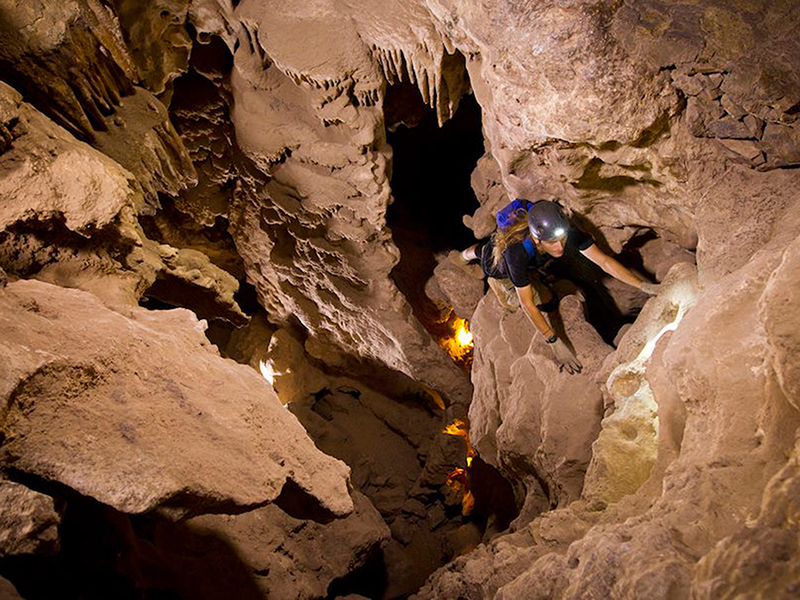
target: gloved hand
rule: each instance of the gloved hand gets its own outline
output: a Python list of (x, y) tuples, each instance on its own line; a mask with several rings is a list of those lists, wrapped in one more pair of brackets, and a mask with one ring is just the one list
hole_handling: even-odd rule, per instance
[(642, 282), (639, 289), (644, 292), (650, 295), (657, 295), (661, 290), (661, 284), (646, 282)]
[(573, 353), (560, 338), (558, 339), (551, 345), (560, 371), (566, 369), (568, 373), (572, 374), (581, 372), (582, 368), (581, 364)]

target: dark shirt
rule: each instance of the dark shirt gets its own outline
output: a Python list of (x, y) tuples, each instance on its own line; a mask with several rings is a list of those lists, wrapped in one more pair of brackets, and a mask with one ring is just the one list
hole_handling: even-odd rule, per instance
[(484, 272), (487, 276), (499, 279), (510, 278), (513, 285), (517, 288), (523, 288), (531, 283), (529, 270), (542, 267), (551, 260), (560, 260), (564, 258), (574, 258), (579, 252), (587, 249), (595, 243), (591, 235), (573, 226), (568, 231), (563, 256), (556, 259), (549, 254), (536, 252), (531, 258), (526, 251), (522, 242), (512, 244), (505, 250), (502, 261), (495, 266), (492, 263), (493, 244), (491, 238), (481, 248), (481, 262)]

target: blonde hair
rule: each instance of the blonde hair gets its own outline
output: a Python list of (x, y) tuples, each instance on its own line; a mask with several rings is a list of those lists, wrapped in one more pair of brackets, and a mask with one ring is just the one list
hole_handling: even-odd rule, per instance
[(503, 230), (497, 230), (492, 236), (493, 247), (492, 260), (493, 267), (497, 267), (502, 262), (504, 253), (509, 246), (522, 241), (529, 235), (527, 219), (524, 215), (512, 225)]

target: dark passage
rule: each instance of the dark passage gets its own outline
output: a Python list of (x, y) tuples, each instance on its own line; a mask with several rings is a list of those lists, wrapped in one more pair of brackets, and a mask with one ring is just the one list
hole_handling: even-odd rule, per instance
[[(423, 239), (427, 248), (435, 252), (468, 245), (474, 241), (473, 233), (462, 223), (462, 215), (473, 213), (479, 205), (470, 184), (470, 176), (478, 160), (484, 153), (480, 107), (471, 94), (462, 98), (455, 116), (439, 128), (435, 113), (429, 108), (416, 126), (410, 128), (400, 124), (394, 133), (388, 132), (388, 140), (394, 151), (392, 185), (395, 202), (389, 207), (387, 218), (397, 244), (403, 246), (416, 237)], [(414, 95), (393, 90), (401, 86), (394, 86), (387, 95), (386, 103), (397, 102), (412, 102), (415, 97), (422, 102), (417, 91)], [(387, 114), (392, 109), (387, 106)]]
[[(392, 231), (393, 238), (401, 252), (401, 260), (392, 273), (394, 281), (410, 302), (418, 319), (428, 328), (434, 327), (439, 313), (424, 293), (425, 282), (430, 278), (436, 265), (435, 255), (454, 249), (462, 249), (475, 242), (473, 234), (462, 222), (463, 215), (474, 213), (479, 205), (470, 184), (470, 176), (484, 151), (480, 108), (472, 95), (464, 96), (454, 117), (439, 128), (435, 113), (425, 106), (415, 88), (406, 84), (390, 87), (386, 101), (387, 127), (397, 126), (396, 132), (387, 134), (394, 151), (392, 188), (395, 200), (387, 212), (387, 222)], [(409, 128), (404, 124), (416, 124)]]

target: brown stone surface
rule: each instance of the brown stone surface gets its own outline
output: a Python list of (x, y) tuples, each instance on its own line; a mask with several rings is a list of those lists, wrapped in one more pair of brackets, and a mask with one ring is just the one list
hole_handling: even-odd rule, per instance
[(85, 140), (92, 140), (96, 129), (101, 128), (105, 116), (113, 113), (122, 96), (131, 93), (134, 68), (114, 15), (97, 0), (66, 0), (62, 2), (4, 0), (0, 7), (3, 17), (1, 28), (0, 63), (3, 67), (3, 81), (22, 90), (38, 108), (73, 134)]
[[(517, 1), (440, 0), (287, 2), (166, 0), (150, 7), (124, 0), (0, 1), (0, 193), (0, 285), (0, 296), (15, 313), (4, 322), (37, 342), (7, 339), (0, 370), (27, 366), (39, 375), (14, 375), (33, 411), (2, 414), (15, 427), (31, 427), (29, 437), (4, 440), (10, 451), (35, 442), (51, 458), (20, 456), (17, 463), (129, 511), (144, 511), (169, 499), (190, 509), (237, 505), (241, 509), (274, 499), (288, 470), (313, 487), (299, 465), (278, 467), (254, 432), (260, 409), (206, 427), (186, 413), (165, 379), (195, 385), (189, 397), (206, 413), (264, 391), (298, 435), (297, 461), (314, 451), (256, 373), (219, 360), (184, 313), (111, 312), (90, 296), (17, 279), (33, 278), (90, 291), (110, 306), (133, 306), (145, 294), (239, 326), (248, 319), (234, 295), (246, 277), (271, 322), (231, 336), (231, 354), (255, 364), (274, 357), (299, 370), (283, 395), (308, 398), (323, 381), (305, 352), (335, 368), (382, 364), (434, 389), (463, 413), (471, 399), (472, 439), (483, 456), (513, 478), (522, 512), (514, 533), (494, 539), (434, 576), (419, 597), (791, 597), (797, 595), (797, 512), (792, 501), (797, 469), (798, 383), (797, 234), (800, 92), (798, 12), (794, 3), (779, 1)], [(472, 386), (428, 335), (390, 276), (400, 256), (386, 223), (392, 155), (385, 129), (396, 126), (387, 87), (399, 83), (417, 91), (442, 124), (470, 89), (480, 104), (487, 151), (472, 175), (480, 209), (462, 218), (480, 238), (492, 233), (495, 210), (514, 196), (557, 197), (606, 249), (631, 250), (641, 236), (657, 236), (638, 250), (645, 268), (666, 285), (611, 348), (601, 343), (573, 297), (561, 306), (567, 334), (587, 367), (581, 376), (560, 375), (521, 313), (505, 313), (462, 276), (446, 265), (429, 286), (430, 297), (473, 316), (477, 345)], [(165, 374), (155, 395), (169, 401), (169, 436), (149, 422), (147, 453), (125, 463), (131, 415), (94, 393), (128, 372), (129, 356)], [(51, 432), (67, 424), (108, 444), (83, 465), (57, 444)], [(409, 519), (391, 529), (396, 543), (414, 539), (412, 517), (441, 523), (441, 515), (418, 500), (391, 499)], [(9, 304), (27, 286), (39, 286), (63, 328), (46, 338), (34, 325), (48, 316), (39, 297)], [(618, 285), (610, 290), (617, 302), (636, 310), (645, 298)], [(452, 547), (478, 543), (475, 528), (467, 523), (448, 538)], [(253, 447), (262, 448), (270, 473), (243, 471)], [(104, 491), (80, 476), (87, 463), (104, 473)], [(182, 341), (178, 353), (158, 354), (160, 336)], [(318, 491), (328, 504), (343, 498), (343, 470), (336, 477), (338, 493)], [(120, 324), (110, 341), (95, 324), (100, 319)], [(437, 490), (445, 476), (432, 468), (421, 478)], [(222, 392), (216, 380), (236, 379), (233, 390)], [(54, 344), (77, 359), (52, 358)], [(214, 469), (200, 457), (226, 455)], [(83, 453), (87, 439), (66, 438)], [(401, 563), (394, 541), (386, 556)], [(65, 401), (89, 393), (85, 406)]]
[(528, 511), (538, 508), (562, 505), (579, 498), (583, 483), (583, 477), (591, 457), (589, 442), (597, 436), (602, 408), (601, 396), (593, 381), (609, 349), (583, 318), (581, 304), (574, 295), (564, 299), (560, 309), (569, 339), (583, 365), (582, 373), (574, 376), (558, 370), (551, 350), (520, 310), (510, 313), (501, 308), (493, 295), (488, 294), (478, 307), (472, 326), (477, 342), (472, 375), (475, 391), (469, 413), (471, 440), (481, 457), (498, 467), (508, 477), (524, 485), (519, 491), (529, 509), (523, 511), (522, 520), (530, 520), (534, 515)]
[(446, 313), (451, 307), (457, 316), (462, 319), (471, 320), (479, 302), (483, 296), (484, 288), (483, 273), (481, 267), (475, 263), (469, 265), (462, 259), (459, 252), (453, 250), (447, 257), (443, 257), (434, 270), (433, 277), (425, 284), (425, 293), (432, 300)]
[(203, 317), (219, 316), (241, 325), (248, 320), (233, 297), (240, 285), (233, 276), (213, 264), (206, 255), (192, 249), (178, 249), (148, 240), (136, 219), (136, 212), (144, 207), (142, 187), (134, 175), (102, 153), (79, 141), (22, 100), (18, 92), (0, 82), (0, 122), (9, 128), (9, 146), (0, 157), (0, 190), (6, 200), (0, 209), (0, 263), (17, 276), (32, 276), (56, 284), (90, 291), (112, 304), (133, 304), (147, 291), (169, 303), (189, 306)]
[(232, 593), (229, 584), (232, 573), (226, 571), (225, 566), (206, 557), (215, 553), (215, 544), (223, 543), (240, 558), (252, 582), (246, 587), (239, 587), (238, 596), (244, 598), (309, 599), (326, 597), (330, 583), (359, 567), (388, 541), (389, 531), (378, 512), (364, 495), (353, 491), (354, 512), (345, 518), (323, 524), (293, 518), (272, 505), (239, 515), (205, 515), (190, 519), (176, 528), (164, 523), (154, 534), (154, 543), (175, 572), (179, 583), (176, 589), (182, 594), (200, 599), (214, 599)]
[(95, 134), (94, 147), (116, 161), (135, 175), (149, 204), (157, 208), (160, 203), (158, 194), (176, 195), (184, 189), (194, 187), (197, 183), (196, 173), (187, 151), (170, 120), (165, 106), (149, 91), (135, 86), (132, 94), (122, 98), (112, 117), (107, 117), (103, 129)]
[[(580, 501), (572, 504), (558, 528), (561, 545), (531, 536), (551, 512), (509, 537), (509, 543), (525, 531), (530, 537), (519, 545), (538, 559), (518, 573), (490, 576), (507, 563), (499, 538), (485, 551), (458, 560), (452, 569), (436, 573), (417, 597), (455, 597), (465, 589), (499, 598), (662, 597), (670, 590), (678, 597), (724, 594), (723, 590), (762, 597), (792, 597), (797, 583), (792, 561), (797, 533), (788, 499), (796, 468), (795, 437), (800, 420), (794, 397), (796, 372), (787, 352), (797, 338), (790, 307), (797, 283), (792, 263), (800, 224), (794, 211), (780, 213), (780, 227), (770, 230), (747, 260), (698, 289), (689, 265), (675, 265), (666, 278), (663, 292), (649, 303), (603, 366), (600, 377), (613, 400), (614, 412), (603, 420)], [(721, 230), (747, 223), (748, 214), (739, 212)], [(761, 175), (749, 173), (751, 189), (763, 191)], [(730, 243), (718, 251), (736, 256), (740, 249)], [(562, 537), (565, 529), (578, 535)]]
[(3, 598), (5, 600), (23, 600), (12, 583), (6, 579), (0, 576), (0, 598)]
[(201, 512), (211, 509), (239, 511), (275, 500), (290, 480), (329, 513), (342, 516), (353, 509), (346, 487), (349, 468), (317, 451), (298, 422), (286, 412), (263, 379), (248, 368), (221, 359), (202, 334), (203, 326), (188, 311), (154, 312), (136, 308), (124, 314), (108, 310), (92, 295), (32, 281), (19, 281), (1, 290), (4, 372), (3, 453), (5, 465), (65, 485), (125, 512), (139, 513), (164, 505), (180, 511)]
[(22, 95), (0, 82), (0, 117), (4, 126), (9, 128), (11, 143), (1, 156), (2, 164), (1, 191), (5, 199), (0, 214), (0, 225), (3, 229), (34, 218), (46, 219), (56, 217), (70, 230), (85, 235), (109, 225), (125, 206), (141, 204), (141, 196), (137, 194), (133, 177), (113, 160), (81, 143), (22, 100)]
[(3, 479), (0, 483), (0, 557), (39, 553), (44, 554), (55, 554), (59, 548), (59, 540), (58, 527), (62, 519), (56, 511), (52, 497), (36, 492), (20, 484)]
[[(448, 490), (445, 483), (447, 476), (455, 467), (465, 467), (466, 449), (462, 440), (442, 433), (447, 422), (446, 415), (438, 410), (434, 412), (422, 406), (412, 397), (388, 397), (347, 378), (324, 379), (317, 373), (317, 381), (325, 381), (325, 387), (297, 398), (287, 406), (298, 418), (322, 451), (338, 458), (352, 467), (352, 484), (369, 498), (391, 530), (391, 537), (384, 549), (386, 576), (386, 597), (399, 597), (416, 591), (435, 568), (463, 548), (449, 538), (460, 523), (452, 515), (460, 515), (461, 494), (453, 494), (454, 504), (447, 507)], [(478, 541), (482, 535), (476, 528)]]
[(186, 27), (189, 0), (175, 0), (148, 5), (128, 0), (114, 0), (112, 4), (119, 21), (134, 64), (144, 86), (156, 94), (161, 94), (169, 83), (182, 73), (188, 70), (192, 41)]

